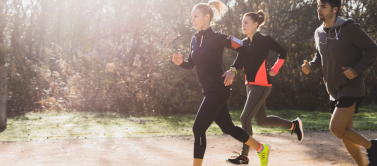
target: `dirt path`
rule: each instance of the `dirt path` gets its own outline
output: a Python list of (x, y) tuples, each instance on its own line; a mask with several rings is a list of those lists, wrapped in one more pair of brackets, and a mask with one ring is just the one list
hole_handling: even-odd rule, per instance
[[(191, 165), (193, 149), (193, 136), (185, 137), (160, 137), (126, 138), (82, 139), (60, 140), (51, 140), (24, 142), (0, 143), (0, 165), (4, 165), (8, 166), (13, 165), (52, 165), (56, 166), (65, 165), (94, 165), (103, 166), (107, 165), (142, 166), (176, 166)], [(260, 135), (256, 135), (255, 138), (260, 141), (270, 143), (272, 147), (270, 166), (288, 166), (295, 165), (299, 166), (350, 165), (355, 165), (352, 159), (347, 153), (340, 140), (336, 139), (330, 132), (322, 132), (320, 133), (306, 133), (304, 142), (296, 142), (295, 135), (285, 134), (276, 134), (272, 135), (266, 134)], [(228, 166), (225, 161), (229, 156), (233, 156), (232, 151), (239, 151), (241, 144), (229, 136), (223, 135), (219, 136), (208, 136), (207, 149), (203, 166)], [(255, 153), (250, 154), (251, 162), (250, 166), (258, 166), (259, 162)], [(377, 138), (377, 133), (363, 131), (362, 134), (370, 139)], [(362, 148), (364, 155), (366, 149)]]

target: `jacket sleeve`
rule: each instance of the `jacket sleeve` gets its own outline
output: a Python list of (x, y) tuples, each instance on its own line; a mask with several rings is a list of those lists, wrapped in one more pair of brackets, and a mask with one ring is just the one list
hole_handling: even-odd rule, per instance
[(269, 36), (267, 36), (268, 41), (267, 42), (270, 48), (269, 49), (279, 54), (279, 59), (284, 59), (284, 60), (286, 59), (287, 51), (278, 43), (271, 37)]
[(242, 64), (243, 59), (247, 56), (248, 51), (246, 47), (242, 45), (242, 41), (232, 36), (228, 36), (224, 34), (220, 34), (220, 36), (218, 40), (217, 41), (220, 46), (228, 48), (234, 50), (238, 52), (238, 54), (231, 67), (235, 67), (236, 69), (240, 69), (243, 67)]
[(188, 57), (186, 61), (183, 61), (183, 63), (179, 65), (181, 67), (185, 69), (189, 70), (193, 69), (195, 65), (194, 64), (193, 60), (192, 59), (192, 43), (194, 39), (195, 38), (193, 38), (190, 45), (190, 52)]
[(321, 56), (318, 50), (317, 51), (317, 52), (314, 57), (314, 58), (310, 63), (309, 61), (310, 67), (311, 72), (315, 72), (322, 68), (322, 63)]
[(267, 36), (268, 41), (267, 42), (269, 47), (270, 47), (269, 49), (279, 54), (279, 58), (275, 64), (271, 69), (271, 71), (272, 71), (276, 74), (278, 73), (281, 67), (285, 61), (286, 57), (287, 51), (271, 37), (269, 36)]
[(372, 66), (377, 56), (377, 46), (376, 44), (370, 37), (361, 27), (359, 24), (355, 24), (355, 25), (354, 29), (352, 34), (351, 32), (351, 39), (355, 45), (359, 48), (363, 50), (363, 54), (361, 59), (356, 65), (353, 69), (355, 70), (358, 75), (360, 74)]
[(243, 67), (242, 63), (245, 58), (247, 55), (248, 51), (246, 47), (244, 46), (242, 46), (240, 47), (236, 49), (235, 49), (238, 53), (236, 58), (231, 66), (231, 67), (235, 67), (237, 69), (241, 69)]

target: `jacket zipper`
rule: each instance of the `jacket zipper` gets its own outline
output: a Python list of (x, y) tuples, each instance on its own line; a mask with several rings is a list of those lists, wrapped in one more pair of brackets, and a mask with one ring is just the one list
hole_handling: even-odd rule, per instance
[(202, 35), (200, 46), (200, 48), (203, 42), (204, 35)]
[[(331, 56), (330, 58), (329, 47), (329, 43), (330, 42), (326, 41), (327, 42), (326, 47), (327, 47), (328, 59), (328, 64), (327, 62), (328, 67), (330, 70), (330, 72), (328, 74), (329, 81), (331, 78), (331, 84), (332, 84), (331, 86), (335, 89), (333, 89), (337, 95), (337, 90), (334, 84), (332, 74), (333, 73), (331, 65), (329, 63)], [(331, 37), (329, 34), (331, 33), (328, 33), (327, 36), (329, 36), (330, 39)], [(331, 28), (330, 28), (329, 32), (330, 32)], [(327, 38), (326, 39), (327, 41)]]

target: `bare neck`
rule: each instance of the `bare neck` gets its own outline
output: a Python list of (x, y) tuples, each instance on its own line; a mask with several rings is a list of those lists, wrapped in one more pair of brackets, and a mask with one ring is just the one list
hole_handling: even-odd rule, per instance
[(337, 21), (337, 16), (334, 16), (330, 19), (326, 20), (323, 22), (325, 26), (325, 28), (330, 28), (335, 25), (336, 19)]
[(199, 30), (207, 30), (210, 26), (209, 22), (208, 24), (206, 24)]

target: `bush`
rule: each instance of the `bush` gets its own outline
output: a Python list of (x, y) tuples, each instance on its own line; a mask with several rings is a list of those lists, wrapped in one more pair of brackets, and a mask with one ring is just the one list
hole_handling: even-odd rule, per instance
[[(8, 64), (8, 115), (14, 115), (37, 110), (80, 111), (103, 111), (137, 115), (154, 115), (170, 113), (192, 113), (197, 111), (203, 98), (195, 70), (183, 70), (171, 62), (173, 53), (181, 52), (185, 58), (188, 54), (191, 38), (195, 32), (190, 21), (190, 13), (193, 6), (202, 1), (170, 0), (139, 1), (135, 0), (104, 0), (97, 3), (89, 3), (85, 1), (64, 0), (39, 3), (35, 7), (24, 1), (15, 1), (11, 10), (1, 1), (0, 6), (5, 10), (0, 10), (3, 23), (8, 28), (0, 27), (0, 65)], [(286, 62), (277, 76), (272, 78), (273, 88), (267, 100), (267, 107), (275, 109), (297, 109), (326, 111), (328, 107), (328, 95), (323, 84), (321, 72), (304, 75), (299, 68), (304, 60), (311, 60), (315, 52), (313, 35), (316, 28), (321, 24), (316, 17), (316, 1), (277, 1), (273, 3), (264, 3), (260, 1), (252, 1), (236, 0), (226, 15), (214, 25), (214, 30), (243, 39), (246, 36), (241, 33), (241, 18), (244, 13), (261, 9), (267, 13), (266, 25), (261, 27), (261, 32), (270, 35), (284, 47), (288, 53)], [(346, 17), (352, 17), (370, 34), (373, 39), (377, 39), (376, 31), (377, 23), (373, 21), (376, 15), (373, 11), (377, 10), (376, 2), (368, 2), (368, 6), (362, 6), (366, 0), (346, 2), (341, 13)], [(235, 79), (229, 101), (230, 109), (242, 109), (246, 99), (244, 76), (241, 72)], [(377, 102), (377, 69), (376, 64), (365, 73), (365, 82), (367, 89), (366, 103)], [(224, 67), (226, 71), (236, 56), (236, 52), (226, 50), (223, 57)], [(272, 51), (266, 67), (271, 68), (277, 57)], [(34, 12), (32, 17), (23, 17), (28, 10), (23, 10), (22, 6), (28, 6)], [(353, 7), (366, 9), (364, 13), (351, 11)]]

